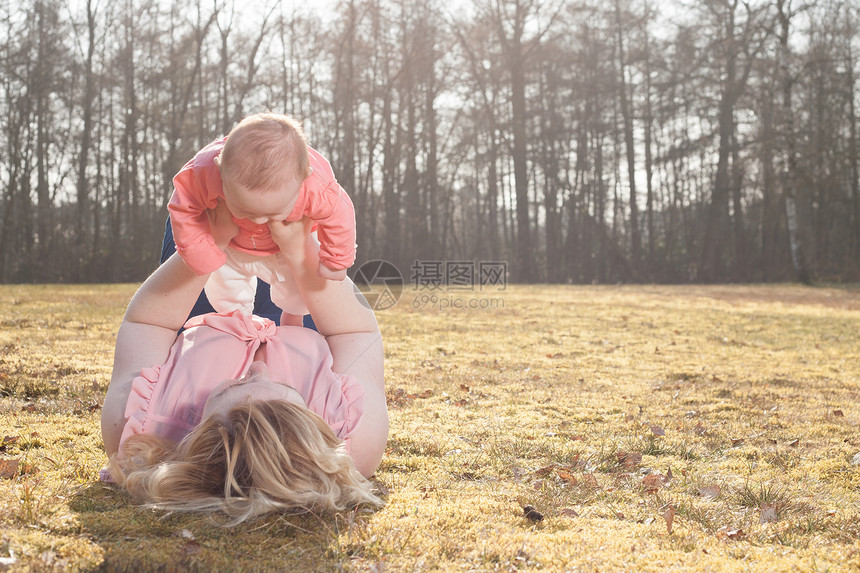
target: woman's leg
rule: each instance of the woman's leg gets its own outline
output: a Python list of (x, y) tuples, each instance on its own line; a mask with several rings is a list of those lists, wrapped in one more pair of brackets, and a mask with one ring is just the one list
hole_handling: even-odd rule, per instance
[(254, 298), (258, 280), (255, 271), (256, 264), (238, 260), (234, 255), (235, 253), (228, 246), (226, 262), (211, 274), (204, 288), (205, 294), (216, 311), (220, 313), (230, 313), (238, 310), (247, 315), (254, 314)]
[[(268, 318), (279, 324), (282, 310), (272, 302), (270, 294), (270, 287), (268, 283), (258, 280), (254, 304), (254, 314)], [(163, 263), (176, 251), (169, 216), (166, 221), (160, 262)], [(188, 318), (195, 316), (216, 311), (209, 302), (204, 292), (201, 293)]]

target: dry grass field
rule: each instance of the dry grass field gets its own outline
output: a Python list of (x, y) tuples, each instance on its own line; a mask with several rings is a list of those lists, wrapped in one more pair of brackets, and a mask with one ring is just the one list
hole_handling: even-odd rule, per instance
[(0, 570), (209, 571), (859, 571), (860, 562), (860, 289), (789, 286), (516, 286), (489, 292), (405, 292), (396, 307), (378, 313), (386, 344), (386, 377), (391, 415), (390, 446), (375, 479), (387, 502), (379, 511), (359, 510), (337, 515), (276, 515), (234, 528), (224, 528), (217, 516), (166, 514), (134, 506), (120, 490), (96, 481), (105, 460), (99, 437), (100, 404), (109, 379), (114, 333), (134, 285), (112, 286), (0, 286)]

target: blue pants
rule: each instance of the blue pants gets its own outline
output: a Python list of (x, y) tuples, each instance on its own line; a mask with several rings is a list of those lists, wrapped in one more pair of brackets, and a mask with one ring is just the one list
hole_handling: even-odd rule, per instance
[[(281, 309), (272, 302), (270, 295), (270, 287), (268, 283), (258, 279), (253, 314), (267, 318), (280, 325)], [(166, 221), (160, 263), (165, 262), (176, 250), (169, 216)], [(215, 312), (204, 291), (200, 295), (188, 318), (203, 314)], [(303, 320), (304, 326), (314, 329), (316, 328), (310, 315), (304, 315)]]

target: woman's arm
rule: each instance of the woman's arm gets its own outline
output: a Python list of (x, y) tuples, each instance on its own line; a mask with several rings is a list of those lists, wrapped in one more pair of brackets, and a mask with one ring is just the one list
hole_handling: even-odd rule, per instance
[(271, 235), (281, 250), (280, 255), (293, 274), (303, 299), (309, 310), (320, 333), (324, 335), (333, 355), (333, 371), (353, 375), (365, 389), (365, 410), (361, 421), (351, 436), (351, 454), (358, 470), (365, 476), (372, 475), (383, 456), (388, 434), (388, 415), (385, 398), (383, 375), (383, 351), (382, 340), (376, 318), (363, 296), (348, 278), (341, 281), (331, 281), (320, 277), (317, 272), (320, 261), (319, 244), (310, 234), (310, 220), (305, 219), (294, 223), (270, 223)]
[(124, 415), (132, 381), (143, 368), (161, 364), (165, 361), (176, 336), (205, 283), (207, 275), (199, 276), (188, 267), (177, 253), (175, 253), (146, 280), (131, 300), (117, 334), (111, 382), (106, 394), (102, 410), (102, 435), (106, 451), (109, 456), (116, 453), (126, 419)]
[[(198, 275), (175, 253), (152, 274), (144, 282), (133, 297), (127, 309), (117, 335), (113, 371), (102, 409), (102, 433), (106, 451), (109, 456), (116, 453), (126, 419), (124, 414), (132, 381), (143, 368), (161, 364), (165, 361), (176, 338), (176, 332), (183, 326), (209, 275)], [(213, 229), (218, 228), (217, 240), (225, 245), (237, 231), (225, 208), (220, 206), (211, 215)]]

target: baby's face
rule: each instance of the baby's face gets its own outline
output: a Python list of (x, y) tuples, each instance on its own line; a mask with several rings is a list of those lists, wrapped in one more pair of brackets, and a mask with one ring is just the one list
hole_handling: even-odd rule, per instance
[(223, 186), (225, 202), (232, 215), (238, 218), (247, 219), (258, 225), (285, 220), (292, 210), (297, 199), (300, 183), (291, 182), (276, 190), (263, 191), (251, 190), (235, 184), (229, 184), (225, 181)]

